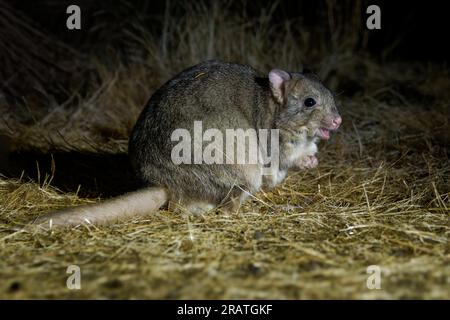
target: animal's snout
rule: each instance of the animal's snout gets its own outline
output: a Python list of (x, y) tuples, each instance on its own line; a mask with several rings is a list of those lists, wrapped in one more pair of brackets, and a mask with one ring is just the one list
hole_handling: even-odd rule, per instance
[(342, 122), (342, 120), (341, 116), (337, 116), (333, 118), (332, 123), (331, 123), (334, 130), (338, 129)]

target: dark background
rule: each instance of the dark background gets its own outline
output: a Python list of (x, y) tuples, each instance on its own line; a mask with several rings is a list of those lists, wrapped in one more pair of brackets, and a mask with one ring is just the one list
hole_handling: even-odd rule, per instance
[[(202, 13), (211, 16), (215, 1), (184, 1), (180, 0), (160, 1), (125, 1), (52, 0), (24, 1), (0, 0), (0, 58), (4, 64), (0, 71), (1, 91), (12, 106), (23, 102), (25, 96), (29, 100), (30, 92), (41, 92), (45, 96), (52, 95), (60, 105), (75, 92), (87, 97), (90, 90), (97, 88), (98, 75), (90, 64), (94, 58), (112, 67), (117, 67), (118, 62), (129, 65), (144, 57), (145, 51), (138, 39), (143, 39), (148, 35), (151, 43), (162, 46), (162, 37), (165, 21), (170, 20), (171, 27), (184, 19), (196, 21), (195, 13), (200, 6)], [(448, 69), (446, 63), (449, 57), (448, 42), (447, 10), (444, 1), (399, 1), (339, 0), (303, 1), (234, 0), (220, 1), (219, 10), (228, 9), (218, 13), (218, 19), (231, 25), (235, 22), (233, 15), (238, 16), (241, 24), (248, 21), (253, 27), (266, 11), (271, 26), (284, 32), (283, 25), (291, 24), (294, 32), (306, 31), (310, 36), (310, 41), (300, 47), (304, 55), (303, 61), (308, 68), (317, 71), (317, 66), (329, 56), (343, 48), (350, 54), (364, 56), (379, 64), (394, 62), (413, 62), (443, 64), (443, 71)], [(174, 59), (180, 61), (176, 35), (172, 31), (172, 37), (168, 42), (167, 50), (162, 50), (159, 63), (173, 66)], [(67, 15), (66, 10), (71, 3), (81, 7), (81, 30), (68, 30), (66, 26)], [(376, 3), (381, 9), (381, 30), (370, 30), (366, 29), (367, 7)], [(283, 39), (283, 35), (272, 32), (262, 36), (261, 47), (267, 46)], [(213, 56), (207, 57), (205, 48), (199, 45), (196, 63), (207, 58), (225, 59), (218, 48)], [(194, 63), (190, 61), (173, 67), (170, 73), (163, 76), (163, 80)], [(48, 101), (38, 97), (30, 105), (40, 110), (39, 104), (48, 105)], [(248, 55), (238, 57), (232, 62), (247, 63)], [(279, 65), (275, 56), (270, 64)], [(202, 25), (202, 30), (210, 28), (210, 25)], [(261, 48), (259, 55), (268, 55)], [(251, 27), (244, 32), (252, 33)]]
[[(115, 44), (119, 46), (119, 40), (114, 38), (115, 30), (119, 31), (127, 25), (139, 19), (145, 23), (150, 32), (160, 32), (166, 1), (91, 1), (87, 0), (69, 1), (40, 1), (7, 1), (14, 7), (19, 9), (45, 30), (74, 47), (82, 47), (86, 50), (98, 50), (107, 45)], [(445, 1), (362, 1), (361, 9), (364, 15), (367, 5), (374, 4), (379, 5), (381, 9), (382, 29), (370, 31), (368, 44), (364, 49), (376, 55), (380, 55), (389, 48), (382, 58), (393, 59), (407, 59), (440, 62), (445, 61), (449, 58), (448, 41), (448, 17), (449, 13)], [(280, 1), (273, 15), (275, 22), (300, 17), (305, 24), (313, 26), (320, 24), (327, 23), (327, 17), (323, 16), (326, 11), (326, 1)], [(82, 29), (77, 31), (70, 31), (66, 29), (65, 24), (67, 17), (65, 10), (69, 4), (78, 4), (82, 11)], [(270, 7), (274, 1), (262, 0), (256, 0), (247, 2), (244, 9), (243, 3), (231, 3), (233, 10), (245, 11), (249, 17), (257, 15), (261, 9)], [(342, 21), (337, 22), (343, 24), (352, 18), (352, 12), (343, 7)], [(330, 1), (336, 3), (337, 7), (349, 5), (343, 1)], [(171, 6), (176, 7), (177, 3), (185, 2), (171, 0)], [(106, 37), (104, 31), (105, 27), (111, 31), (110, 35)], [(354, 1), (355, 6), (360, 1)], [(183, 14), (181, 9), (178, 14)], [(176, 10), (172, 14), (177, 14)]]

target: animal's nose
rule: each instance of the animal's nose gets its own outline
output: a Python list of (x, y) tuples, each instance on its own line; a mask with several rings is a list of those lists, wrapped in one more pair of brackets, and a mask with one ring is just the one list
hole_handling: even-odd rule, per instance
[(342, 122), (342, 118), (339, 116), (338, 116), (334, 118), (332, 122), (334, 129), (340, 128), (338, 127), (340, 126)]

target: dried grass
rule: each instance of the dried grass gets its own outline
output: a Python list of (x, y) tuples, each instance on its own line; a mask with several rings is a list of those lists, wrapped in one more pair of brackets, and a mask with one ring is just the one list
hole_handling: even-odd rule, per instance
[[(128, 182), (126, 176), (114, 176), (121, 169), (110, 165), (116, 154), (125, 152), (127, 135), (146, 99), (162, 81), (188, 65), (204, 59), (207, 54), (254, 65), (264, 70), (275, 64), (292, 69), (300, 68), (309, 52), (303, 53), (310, 40), (302, 41), (297, 32), (276, 32), (277, 37), (264, 27), (264, 19), (245, 23), (237, 17), (217, 17), (215, 42), (202, 33), (210, 15), (198, 8), (191, 12), (201, 15), (195, 19), (186, 18), (176, 24), (166, 21), (164, 44), (135, 30), (126, 37), (132, 44), (139, 40), (141, 52), (131, 55), (135, 63), (110, 65), (99, 60), (94, 62), (100, 85), (86, 98), (75, 93), (67, 103), (58, 105), (31, 126), (7, 120), (12, 149), (32, 149), (43, 154), (55, 149), (68, 154), (68, 158), (40, 158), (36, 171), (35, 153), (19, 153), (5, 160), (29, 167), (24, 176), (0, 177), (0, 298), (168, 298), (211, 299), (222, 298), (303, 299), (307, 298), (396, 299), (449, 299), (450, 270), (448, 241), (450, 196), (449, 127), (450, 86), (447, 69), (441, 67), (399, 63), (381, 64), (364, 55), (335, 48), (329, 52), (321, 52), (316, 67), (333, 88), (357, 88), (354, 92), (344, 91), (340, 96), (344, 126), (330, 141), (321, 146), (318, 169), (292, 174), (280, 187), (271, 192), (257, 194), (242, 207), (238, 215), (226, 216), (217, 212), (200, 216), (183, 216), (166, 210), (147, 217), (105, 227), (85, 226), (69, 230), (25, 231), (21, 228), (31, 219), (54, 209), (93, 202), (113, 194), (100, 186), (109, 184), (115, 189)], [(73, 264), (80, 266), (82, 273), (82, 290), (66, 289), (67, 267)], [(382, 268), (381, 290), (368, 290), (366, 268), (376, 264)], [(107, 157), (90, 169), (92, 161), (82, 155), (87, 151)], [(68, 186), (67, 181), (84, 180), (78, 191), (76, 182)], [(244, 47), (231, 41), (237, 35)], [(266, 35), (277, 43), (264, 41)], [(170, 52), (166, 58), (160, 54), (165, 51)]]

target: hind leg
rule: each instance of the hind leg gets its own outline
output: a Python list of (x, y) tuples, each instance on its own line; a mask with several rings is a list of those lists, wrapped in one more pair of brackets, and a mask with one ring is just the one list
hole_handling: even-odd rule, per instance
[(220, 210), (226, 214), (236, 214), (238, 213), (241, 206), (245, 201), (251, 193), (238, 189), (238, 190), (234, 190), (233, 194), (228, 197), (227, 198), (220, 207)]
[(188, 212), (192, 214), (197, 215), (203, 214), (215, 209), (217, 205), (211, 202), (203, 201), (192, 201), (186, 202), (179, 201), (175, 202), (170, 202), (169, 205), (169, 210), (177, 212), (184, 213)]
[(228, 214), (237, 214), (239, 210), (241, 203), (239, 199), (239, 197), (232, 197), (220, 207), (220, 209), (223, 213)]
[(247, 197), (247, 193), (238, 188), (233, 188), (231, 192), (227, 193), (220, 202), (215, 202), (211, 200), (197, 200), (181, 201), (181, 200), (176, 203), (172, 203), (172, 209), (176, 211), (187, 212), (194, 214), (203, 214), (214, 210), (218, 208), (223, 212), (229, 214), (233, 213), (237, 213), (239, 209), (241, 204), (245, 199)]
[(198, 214), (203, 214), (210, 211), (214, 210), (216, 207), (217, 206), (212, 203), (200, 201), (196, 202), (192, 202), (187, 206), (187, 210), (192, 213), (197, 215)]

